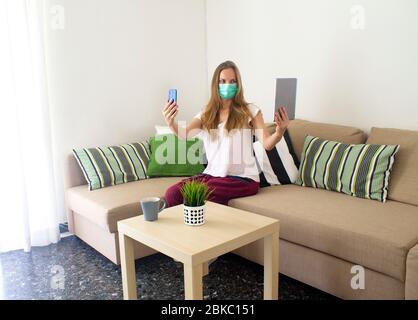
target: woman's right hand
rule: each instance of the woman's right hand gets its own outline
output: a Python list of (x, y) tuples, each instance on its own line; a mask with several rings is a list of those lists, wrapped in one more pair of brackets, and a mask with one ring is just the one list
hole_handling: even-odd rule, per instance
[(173, 123), (176, 116), (178, 112), (178, 106), (176, 102), (173, 101), (175, 100), (170, 100), (172, 101), (167, 102), (163, 109), (162, 113), (166, 122), (168, 126), (171, 126)]

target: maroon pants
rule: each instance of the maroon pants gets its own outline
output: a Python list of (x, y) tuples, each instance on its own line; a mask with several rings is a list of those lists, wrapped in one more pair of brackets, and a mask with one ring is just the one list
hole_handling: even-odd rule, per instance
[(222, 177), (216, 177), (206, 174), (199, 174), (188, 178), (187, 178), (171, 186), (166, 190), (165, 199), (167, 203), (167, 207), (175, 206), (183, 203), (183, 198), (179, 190), (184, 182), (194, 179), (205, 182), (213, 191), (208, 200), (221, 204), (228, 205), (228, 201), (231, 199), (253, 195), (257, 193), (259, 188), (259, 183), (251, 179), (247, 180), (232, 176)]

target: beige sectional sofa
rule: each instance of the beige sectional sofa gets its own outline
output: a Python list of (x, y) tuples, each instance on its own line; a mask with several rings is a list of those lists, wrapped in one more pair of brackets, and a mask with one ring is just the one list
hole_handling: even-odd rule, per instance
[[(368, 138), (361, 130), (351, 127), (298, 120), (290, 122), (289, 133), (297, 155), (300, 159), (305, 135), (309, 134), (345, 143), (400, 144), (400, 149), (396, 157), (389, 184), (388, 199), (386, 203), (357, 198), (335, 192), (292, 185), (274, 186), (260, 189), (257, 195), (230, 200), (229, 205), (256, 213), (280, 219), (280, 272), (300, 281), (344, 299), (418, 299), (418, 131), (372, 128)], [(181, 177), (156, 178), (90, 191), (76, 161), (71, 154), (66, 167), (66, 193), (69, 227), (73, 233), (114, 262), (119, 264), (117, 221), (140, 214), (139, 198), (149, 196), (163, 196), (167, 187), (182, 179)], [(234, 252), (262, 265), (262, 242), (255, 242)], [(364, 289), (353, 289), (351, 284), (356, 274), (352, 266), (362, 266), (365, 276)], [(151, 249), (138, 244), (136, 248), (136, 257), (141, 257), (154, 253)]]

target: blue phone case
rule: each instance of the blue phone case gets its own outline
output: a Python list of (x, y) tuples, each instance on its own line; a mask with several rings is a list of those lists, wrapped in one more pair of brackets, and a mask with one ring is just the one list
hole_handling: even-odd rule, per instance
[(177, 90), (175, 89), (171, 89), (170, 88), (169, 93), (168, 101), (174, 100), (177, 104)]

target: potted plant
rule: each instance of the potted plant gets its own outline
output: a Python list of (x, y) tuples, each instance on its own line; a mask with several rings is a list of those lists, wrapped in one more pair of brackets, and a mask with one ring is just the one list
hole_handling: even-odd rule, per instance
[(205, 224), (205, 203), (208, 198), (213, 191), (209, 187), (206, 183), (202, 181), (191, 180), (185, 182), (180, 189), (180, 191), (183, 197), (184, 219), (184, 223), (187, 225), (197, 226)]

